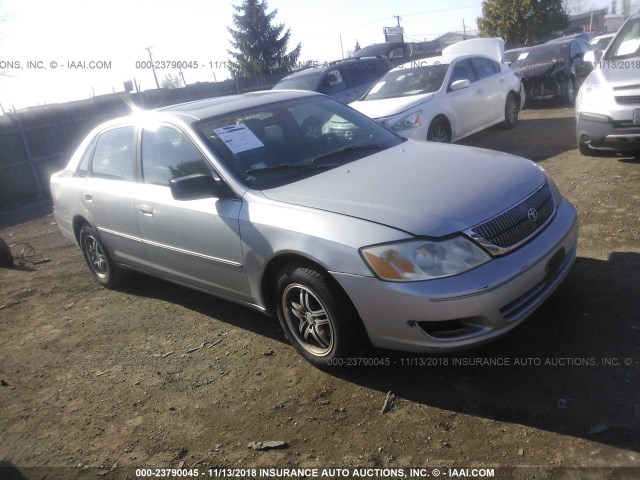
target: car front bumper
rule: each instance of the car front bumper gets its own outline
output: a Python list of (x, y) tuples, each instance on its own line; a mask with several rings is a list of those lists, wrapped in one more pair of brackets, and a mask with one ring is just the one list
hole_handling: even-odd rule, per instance
[[(640, 125), (633, 125), (632, 120), (615, 120), (609, 115), (584, 112), (579, 112), (577, 119), (577, 133), (582, 142), (595, 149), (607, 151), (623, 152), (640, 151)], [(632, 115), (632, 111), (630, 111), (628, 116)]]
[(546, 77), (538, 78), (523, 79), (522, 82), (527, 99), (532, 100), (540, 100), (551, 99), (561, 95), (562, 93), (562, 88), (558, 80), (554, 77)]
[(349, 295), (361, 317), (372, 344), (377, 347), (421, 353), (455, 351), (473, 347), (490, 341), (510, 331), (523, 321), (552, 294), (568, 273), (576, 257), (578, 226), (576, 209), (567, 201), (563, 199), (552, 222), (530, 242), (507, 255), (495, 258), (486, 264), (462, 275), (431, 281), (399, 283), (382, 281), (376, 278), (331, 272), (334, 277)]

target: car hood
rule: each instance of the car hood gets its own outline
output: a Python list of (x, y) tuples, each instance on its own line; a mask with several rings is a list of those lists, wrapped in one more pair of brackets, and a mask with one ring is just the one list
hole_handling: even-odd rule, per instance
[(519, 73), (521, 79), (527, 79), (544, 76), (554, 68), (554, 64), (550, 61), (549, 63), (535, 64), (528, 65), (524, 67), (518, 67), (517, 70)]
[[(624, 91), (624, 87), (635, 87), (636, 90), (638, 85), (638, 70), (634, 68), (620, 68), (619, 63), (621, 62), (604, 60), (600, 62), (601, 68), (597, 68), (589, 75), (594, 77), (601, 85), (608, 85), (614, 88), (617, 87)], [(636, 62), (639, 58), (635, 58), (629, 61)]]
[(371, 118), (377, 119), (379, 118), (397, 115), (433, 98), (434, 92), (425, 94), (376, 100), (361, 100), (351, 103), (350, 106)]
[(389, 226), (416, 235), (441, 237), (470, 228), (497, 215), (522, 200), (544, 183), (545, 175), (537, 165), (529, 160), (498, 152), (469, 147), (408, 140), (395, 147), (285, 186), (264, 190), (265, 195), (274, 200), (351, 216)]

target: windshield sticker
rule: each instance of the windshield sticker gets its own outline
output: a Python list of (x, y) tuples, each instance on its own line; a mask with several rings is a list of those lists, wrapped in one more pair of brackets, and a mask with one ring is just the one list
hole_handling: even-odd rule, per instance
[(258, 148), (265, 146), (250, 129), (243, 123), (214, 129), (214, 131), (230, 150), (234, 154)]
[(521, 53), (519, 57), (518, 56), (517, 60), (522, 60), (526, 59), (529, 54), (529, 52), (523, 52), (525, 53)]

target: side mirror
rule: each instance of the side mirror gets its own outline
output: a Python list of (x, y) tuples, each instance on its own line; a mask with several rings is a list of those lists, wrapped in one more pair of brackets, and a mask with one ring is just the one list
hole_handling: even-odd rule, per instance
[(233, 198), (235, 195), (228, 185), (219, 178), (215, 178), (209, 175), (198, 174), (172, 179), (169, 186), (174, 199), (186, 201), (207, 198)]
[(449, 87), (450, 91), (452, 91), (464, 89), (469, 87), (471, 82), (467, 79), (463, 79), (461, 80), (457, 80), (451, 83)]

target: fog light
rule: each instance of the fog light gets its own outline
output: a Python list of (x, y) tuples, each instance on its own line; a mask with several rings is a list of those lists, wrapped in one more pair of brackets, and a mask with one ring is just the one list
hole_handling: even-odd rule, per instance
[(582, 133), (580, 138), (583, 143), (588, 144), (591, 142), (591, 137), (587, 134)]

